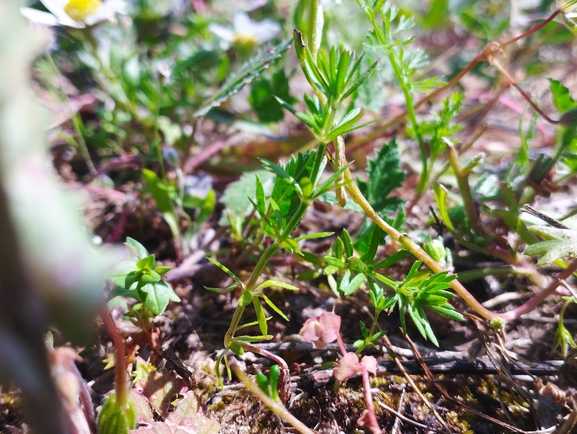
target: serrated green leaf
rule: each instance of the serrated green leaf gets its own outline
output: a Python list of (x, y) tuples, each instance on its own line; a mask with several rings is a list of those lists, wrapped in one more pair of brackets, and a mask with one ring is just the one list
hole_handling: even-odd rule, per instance
[[(374, 62), (371, 66), (352, 83), (348, 88), (346, 92), (342, 95), (341, 100), (342, 100), (353, 94), (368, 78), (369, 76), (377, 66), (378, 62)], [(362, 58), (361, 56), (358, 61), (357, 65), (359, 65)]]
[(267, 210), (266, 209), (266, 204), (265, 193), (263, 185), (257, 174), (256, 176), (256, 202), (255, 209), (257, 209), (261, 215), (266, 215)]
[(205, 115), (211, 108), (216, 107), (236, 93), (262, 73), (271, 63), (279, 59), (288, 49), (292, 43), (292, 39), (287, 39), (269, 50), (255, 54), (253, 57), (243, 64), (239, 70), (229, 76), (218, 92), (200, 109), (194, 113), (194, 117), (200, 117)]
[(568, 88), (563, 85), (560, 81), (549, 78), (550, 88), (553, 99), (553, 103), (559, 113), (564, 113), (569, 111), (577, 107), (577, 103), (572, 97), (570, 92)]
[(531, 256), (539, 255), (543, 255), (536, 264), (539, 266), (548, 265), (558, 259), (564, 258), (573, 259), (577, 257), (577, 231), (569, 229), (563, 229), (545, 226), (532, 226), (528, 228), (531, 232), (547, 239), (544, 241), (538, 242), (527, 247), (524, 253)]
[(278, 207), (277, 222), (279, 231), (283, 231), (289, 221), (297, 211), (302, 201), (302, 190), (299, 184), (304, 177), (310, 178), (312, 173), (316, 153), (312, 150), (304, 154), (293, 155), (285, 165), (276, 165), (266, 160), (261, 160), (265, 167), (273, 171), (278, 175), (274, 184), (270, 199), (271, 205), (274, 201)]
[(289, 92), (289, 78), (285, 76), (284, 68), (279, 68), (274, 73), (270, 79), (262, 76), (254, 80), (251, 85), (251, 91), (248, 100), (259, 121), (263, 123), (269, 123), (281, 121), (284, 116), (284, 112), (275, 97), (279, 97), (286, 101), (294, 102)]
[(256, 187), (256, 176), (258, 176), (262, 184), (265, 196), (271, 195), (274, 182), (274, 175), (270, 172), (266, 170), (257, 170), (259, 171), (250, 172), (243, 174), (239, 180), (230, 184), (221, 197), (220, 201), (225, 204), (225, 209), (223, 215), (219, 221), (219, 225), (227, 227), (230, 223), (227, 216), (236, 216), (243, 220), (252, 212), (253, 208), (249, 198), (254, 198)]
[(400, 157), (398, 151), (398, 146), (394, 137), (389, 144), (385, 144), (377, 151), (374, 159), (368, 161), (367, 172), (368, 182), (359, 181), (359, 187), (369, 202), (378, 214), (384, 219), (388, 214), (399, 213), (403, 205), (403, 201), (397, 197), (389, 197), (390, 193), (395, 189), (401, 186), (404, 177), (404, 173), (400, 168)]

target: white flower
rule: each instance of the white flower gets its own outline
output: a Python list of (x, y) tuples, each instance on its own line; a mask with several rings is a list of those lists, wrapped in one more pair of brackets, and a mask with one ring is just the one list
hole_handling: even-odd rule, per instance
[(558, 3), (558, 7), (562, 14), (564, 19), (570, 21), (573, 28), (577, 27), (577, 0), (560, 0)]
[(253, 22), (245, 12), (235, 12), (233, 19), (233, 29), (228, 28), (217, 24), (211, 24), (208, 29), (221, 38), (223, 42), (228, 45), (226, 48), (231, 45), (242, 50), (250, 50), (256, 46), (271, 40), (275, 38), (281, 31), (281, 26), (276, 22), (266, 19), (260, 22)]
[(101, 21), (112, 19), (117, 14), (126, 14), (126, 4), (124, 0), (106, 0), (103, 2), (100, 0), (40, 0), (43, 4), (51, 13), (45, 12), (30, 8), (21, 8), (20, 11), (28, 20), (34, 23), (49, 26), (56, 26), (58, 25), (75, 28), (83, 28), (87, 26), (91, 26)]

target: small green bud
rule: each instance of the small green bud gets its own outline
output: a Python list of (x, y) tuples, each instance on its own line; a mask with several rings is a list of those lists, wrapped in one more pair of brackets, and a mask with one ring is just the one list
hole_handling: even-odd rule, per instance
[(234, 341), (230, 343), (229, 348), (232, 352), (239, 356), (240, 356), (244, 354), (244, 350), (242, 346), (237, 342), (234, 342)]
[(441, 237), (434, 239), (428, 236), (423, 246), (423, 247), (427, 254), (437, 262), (444, 262), (446, 254), (446, 251)]
[(158, 266), (155, 268), (155, 272), (161, 275), (163, 275), (172, 269), (174, 267), (168, 266)]
[(569, 350), (569, 345), (573, 348), (577, 348), (577, 344), (573, 338), (571, 334), (565, 327), (562, 323), (559, 323), (554, 340), (553, 345), (553, 349), (560, 347), (562, 353), (564, 358), (568, 358), (567, 357)]
[(240, 306), (245, 307), (249, 305), (252, 301), (253, 299), (253, 295), (249, 290), (245, 290), (242, 294), (240, 298), (239, 297), (239, 302), (238, 302)]
[(299, 182), (300, 185), (304, 196), (306, 198), (310, 197), (312, 193), (313, 189), (313, 185), (311, 179), (307, 177), (303, 177)]
[(256, 377), (256, 380), (257, 384), (261, 390), (265, 392), (269, 397), (270, 395), (270, 388), (268, 378), (264, 374), (259, 372)]
[(499, 317), (493, 317), (490, 322), (490, 327), (494, 330), (500, 330), (505, 326), (506, 322), (506, 321)]
[(118, 407), (116, 400), (116, 395), (111, 395), (105, 402), (98, 417), (98, 428), (100, 434), (127, 434), (135, 427), (136, 421), (136, 408), (133, 402), (129, 400), (125, 406)]
[(137, 268), (140, 270), (147, 270), (151, 269), (155, 267), (156, 263), (154, 255), (150, 255), (140, 260), (136, 263)]

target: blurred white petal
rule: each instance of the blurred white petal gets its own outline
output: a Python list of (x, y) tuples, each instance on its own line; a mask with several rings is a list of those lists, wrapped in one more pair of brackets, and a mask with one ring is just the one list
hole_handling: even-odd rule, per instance
[(74, 20), (64, 11), (64, 7), (68, 4), (68, 0), (40, 0), (43, 4), (57, 19), (60, 25), (76, 28), (82, 28), (86, 26), (82, 23)]
[(24, 17), (28, 19), (30, 22), (47, 26), (55, 26), (59, 25), (58, 19), (52, 14), (35, 9), (23, 7), (20, 10), (20, 11)]
[(236, 34), (247, 35), (251, 35), (253, 30), (254, 24), (249, 17), (245, 12), (235, 12), (233, 19), (233, 27)]
[(210, 24), (209, 26), (209, 30), (225, 41), (230, 42), (232, 42), (234, 38), (235, 34), (235, 32), (230, 29), (225, 27), (218, 24)]
[(60, 12), (63, 12), (64, 8), (67, 4), (69, 0), (41, 0), (42, 4), (53, 14), (58, 17)]
[(52, 14), (29, 8), (21, 8), (21, 13), (31, 22), (47, 26), (53, 26), (58, 25), (75, 28), (83, 28), (87, 25), (91, 26), (101, 21), (107, 20), (111, 20), (115, 15), (120, 14), (122, 15), (127, 13), (127, 3), (123, 0), (109, 0), (99, 4), (96, 12), (87, 16), (81, 21), (77, 21), (71, 18), (64, 10), (70, 0), (41, 0), (43, 4)]
[(270, 20), (266, 20), (255, 24), (252, 30), (252, 35), (257, 39), (259, 44), (269, 41), (273, 39), (279, 34), (281, 30), (281, 26), (277, 23)]

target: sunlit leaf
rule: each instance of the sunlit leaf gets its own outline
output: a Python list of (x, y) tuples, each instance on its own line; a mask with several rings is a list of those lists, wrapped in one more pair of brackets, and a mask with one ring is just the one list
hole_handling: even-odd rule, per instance
[(201, 109), (194, 113), (194, 117), (200, 117), (205, 115), (212, 107), (216, 107), (236, 93), (253, 80), (265, 69), (273, 62), (279, 59), (288, 49), (292, 43), (292, 39), (287, 39), (269, 50), (264, 52), (258, 53), (241, 66), (239, 70), (229, 76), (218, 92), (213, 96), (209, 100)]

